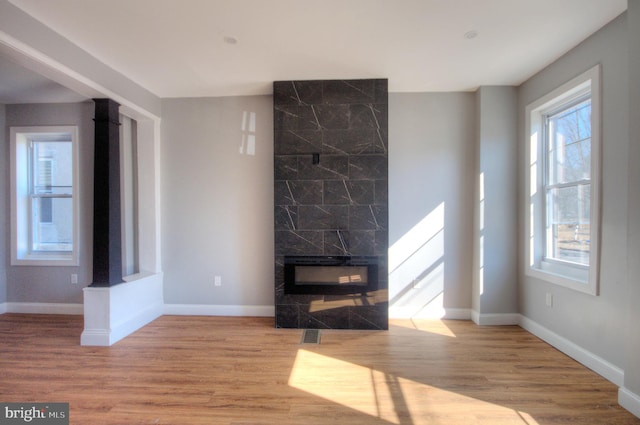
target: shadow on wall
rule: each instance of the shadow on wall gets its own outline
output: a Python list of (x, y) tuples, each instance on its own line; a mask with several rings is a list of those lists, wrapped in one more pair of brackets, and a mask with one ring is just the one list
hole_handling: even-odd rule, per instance
[(444, 316), (443, 297), (444, 292), (445, 238), (445, 205), (443, 201), (394, 243), (389, 248), (390, 305), (401, 309), (401, 316), (412, 317), (425, 315), (440, 317)]

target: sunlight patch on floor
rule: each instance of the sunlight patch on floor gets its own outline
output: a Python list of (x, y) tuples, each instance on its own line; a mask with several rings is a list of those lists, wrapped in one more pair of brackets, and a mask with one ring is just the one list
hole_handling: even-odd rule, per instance
[(337, 404), (380, 419), (392, 424), (411, 424), (448, 425), (455, 424), (528, 425), (539, 425), (536, 421), (528, 414), (429, 385), (323, 355), (306, 350), (300, 349), (297, 354), (288, 383), (292, 387)]
[(428, 319), (390, 319), (390, 325), (393, 326), (416, 330), (448, 337), (456, 338), (455, 334), (442, 320)]

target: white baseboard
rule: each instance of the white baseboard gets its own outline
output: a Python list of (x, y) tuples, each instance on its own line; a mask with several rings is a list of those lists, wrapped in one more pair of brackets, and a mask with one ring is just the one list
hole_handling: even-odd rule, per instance
[(455, 308), (445, 308), (445, 314), (441, 319), (450, 320), (470, 320), (472, 312), (471, 309)]
[(471, 310), (471, 320), (475, 323), (480, 326), (499, 326), (520, 325), (520, 315), (516, 313), (485, 314), (481, 314), (475, 310)]
[(621, 386), (618, 393), (618, 403), (624, 408), (630, 412), (637, 417), (640, 418), (640, 396)]
[(265, 317), (275, 317), (275, 307), (268, 305), (210, 305), (188, 304), (164, 304), (164, 315), (190, 315), (213, 316), (232, 316)]
[(82, 315), (84, 311), (83, 303), (76, 304), (54, 303), (34, 303), (12, 302), (8, 302), (4, 304), (6, 313), (44, 314), (57, 314), (78, 315)]
[(389, 319), (429, 319), (436, 320), (440, 319), (449, 320), (469, 320), (471, 316), (471, 309), (435, 307), (435, 308), (430, 307), (419, 309), (412, 306), (389, 306)]
[(624, 371), (600, 357), (581, 347), (569, 340), (557, 334), (528, 318), (520, 315), (520, 321), (519, 325), (524, 329), (551, 345), (557, 349), (600, 375), (619, 387), (624, 386)]
[(80, 345), (85, 346), (109, 346), (113, 344), (110, 333), (109, 331), (102, 329), (86, 329), (81, 333), (81, 338)]
[(7, 312), (7, 308), (6, 303), (0, 303), (0, 314), (3, 314)]

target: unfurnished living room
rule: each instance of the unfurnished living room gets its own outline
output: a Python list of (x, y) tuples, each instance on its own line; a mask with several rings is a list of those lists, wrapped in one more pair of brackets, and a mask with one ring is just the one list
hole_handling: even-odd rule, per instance
[(640, 0), (0, 0), (0, 251), (0, 424), (330, 424), (465, 425), (640, 424), (640, 166)]

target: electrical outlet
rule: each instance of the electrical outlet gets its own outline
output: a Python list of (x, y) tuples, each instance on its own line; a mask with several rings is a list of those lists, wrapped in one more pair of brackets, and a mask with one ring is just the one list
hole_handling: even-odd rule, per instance
[(546, 293), (546, 297), (545, 302), (546, 300), (546, 306), (548, 307), (552, 307), (553, 305), (553, 294), (551, 293)]
[(78, 275), (76, 274), (71, 274), (70, 280), (71, 284), (78, 284)]
[(214, 281), (214, 285), (216, 286), (220, 286), (222, 285), (221, 276), (215, 276)]

